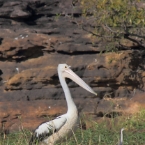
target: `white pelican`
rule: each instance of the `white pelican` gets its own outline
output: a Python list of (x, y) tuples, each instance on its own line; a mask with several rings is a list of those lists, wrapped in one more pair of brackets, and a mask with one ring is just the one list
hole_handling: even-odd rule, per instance
[(120, 137), (120, 141), (119, 141), (118, 145), (123, 145), (123, 131), (126, 129), (122, 128), (121, 131)]
[(88, 91), (96, 95), (97, 95), (82, 79), (73, 72), (67, 64), (59, 64), (58, 67), (58, 73), (60, 82), (64, 92), (67, 104), (68, 109), (67, 113), (60, 116), (48, 122), (43, 123), (39, 126), (36, 129), (33, 134), (29, 143), (29, 145), (37, 144), (38, 143), (40, 145), (53, 145), (61, 141), (67, 137), (71, 135), (77, 126), (78, 120), (78, 111), (76, 106), (71, 96), (70, 91), (66, 83), (65, 78), (69, 78)]

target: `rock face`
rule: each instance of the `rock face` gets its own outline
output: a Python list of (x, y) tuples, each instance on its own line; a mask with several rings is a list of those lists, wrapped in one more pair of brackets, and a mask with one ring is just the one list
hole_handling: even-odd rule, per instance
[[(103, 114), (108, 114), (108, 117), (115, 113), (119, 115), (125, 112), (129, 113), (137, 111), (140, 105), (144, 107), (145, 98), (143, 97), (137, 98), (140, 96), (144, 96), (145, 70), (144, 61), (145, 63), (144, 55), (141, 51), (134, 49), (130, 49), (134, 44), (134, 43), (127, 41), (128, 50), (119, 50), (117, 53), (113, 52), (106, 52), (105, 43), (98, 40), (94, 40), (92, 35), (81, 27), (83, 19), (81, 15), (82, 14), (79, 2), (73, 3), (69, 0), (67, 1), (61, 0), (57, 1), (37, 0), (27, 0), (23, 1), (13, 0), (14, 1), (1, 0), (0, 3), (0, 113), (0, 130), (11, 132), (22, 127), (29, 129), (33, 129), (40, 123), (58, 115), (66, 112), (67, 109), (63, 91), (58, 80), (57, 69), (58, 64), (62, 63), (66, 63), (72, 66), (72, 70), (76, 73), (98, 93), (98, 96), (96, 97), (79, 87), (71, 81), (67, 80), (70, 89), (75, 102), (81, 112), (92, 115), (95, 118), (103, 116)], [(88, 23), (88, 29), (90, 26), (88, 21)]]

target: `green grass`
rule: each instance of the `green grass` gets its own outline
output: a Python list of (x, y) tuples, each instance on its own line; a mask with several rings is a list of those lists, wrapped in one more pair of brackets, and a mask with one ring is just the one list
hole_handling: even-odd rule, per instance
[[(124, 133), (124, 145), (145, 145), (145, 110), (141, 110), (140, 112), (131, 116), (124, 115), (120, 117), (112, 118), (110, 118), (102, 117), (100, 123), (97, 123), (91, 120), (84, 120), (83, 122), (88, 121), (86, 122), (90, 122), (91, 126), (90, 128), (85, 130), (81, 129), (77, 130), (72, 137), (60, 145), (115, 145), (117, 144), (120, 137), (120, 132), (121, 128), (125, 128)], [(30, 131), (24, 131), (23, 129), (23, 131), (6, 135), (2, 135), (0, 139), (0, 145), (28, 145), (29, 140), (31, 135)]]
[(3, 135), (5, 134), (1, 135), (0, 140), (0, 145), (28, 145), (29, 139), (31, 135), (30, 131), (25, 130), (18, 132), (9, 134), (7, 135)]

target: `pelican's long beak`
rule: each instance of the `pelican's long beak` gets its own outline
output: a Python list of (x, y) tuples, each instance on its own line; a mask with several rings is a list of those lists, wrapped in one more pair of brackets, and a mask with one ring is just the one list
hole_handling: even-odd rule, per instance
[(65, 73), (64, 77), (70, 78), (72, 80), (77, 83), (77, 84), (85, 89), (93, 94), (97, 95), (97, 93), (93, 91), (91, 87), (86, 84), (81, 78), (70, 69), (69, 68), (64, 71)]

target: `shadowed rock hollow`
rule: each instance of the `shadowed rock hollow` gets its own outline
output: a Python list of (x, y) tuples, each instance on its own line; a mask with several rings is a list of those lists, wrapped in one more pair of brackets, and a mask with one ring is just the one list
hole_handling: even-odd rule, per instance
[[(73, 82), (67, 79), (67, 81), (73, 97), (80, 111), (91, 115), (95, 119), (107, 113), (109, 118), (113, 112), (119, 115), (125, 112), (128, 113), (136, 112), (140, 107), (144, 107), (145, 97), (144, 98), (145, 68), (145, 61), (144, 54), (142, 51), (135, 49), (139, 47), (137, 46), (133, 49), (131, 49), (135, 44), (128, 40), (126, 44), (128, 49), (124, 50), (120, 49), (117, 53), (113, 52), (104, 53), (106, 49), (106, 43), (95, 40), (94, 39), (92, 44), (93, 35), (81, 28), (81, 24), (82, 20), (80, 4), (76, 2), (74, 5), (71, 1), (58, 0), (60, 1), (34, 0), (19, 1), (17, 0), (9, 1), (5, 0), (1, 0), (0, 5), (0, 113), (0, 130), (5, 130), (11, 132), (22, 127), (30, 129), (34, 129), (39, 123), (49, 119), (49, 117), (53, 117), (66, 112), (66, 103), (63, 92), (58, 79), (57, 68), (58, 64), (62, 63), (66, 63), (71, 66), (73, 71), (76, 73), (98, 93), (97, 97), (85, 91)], [(89, 21), (86, 27), (90, 28)]]

